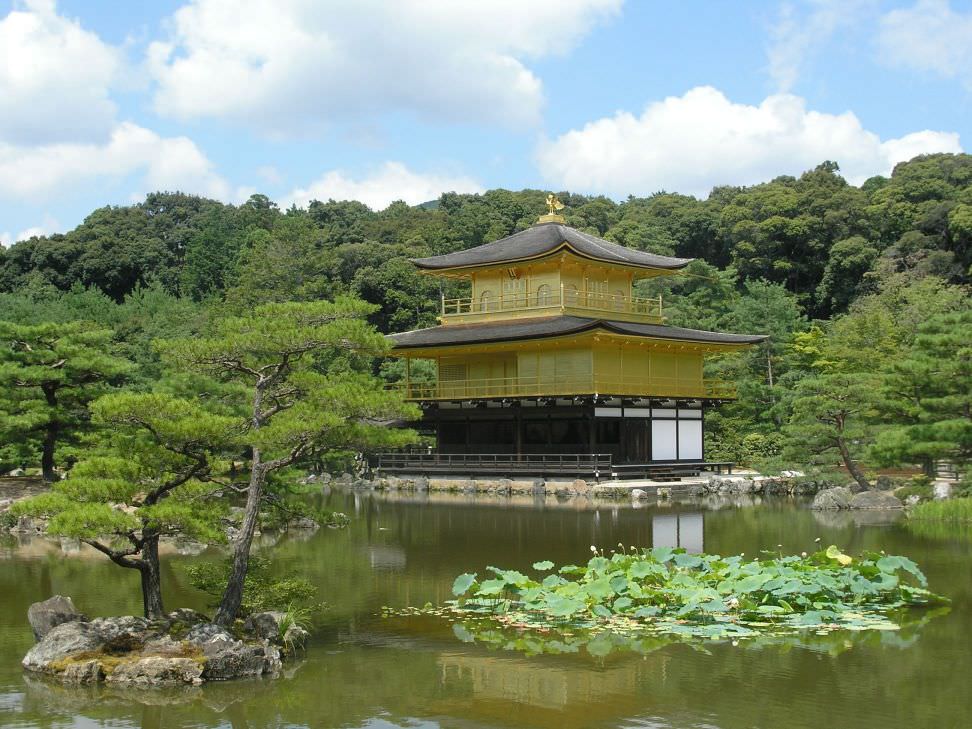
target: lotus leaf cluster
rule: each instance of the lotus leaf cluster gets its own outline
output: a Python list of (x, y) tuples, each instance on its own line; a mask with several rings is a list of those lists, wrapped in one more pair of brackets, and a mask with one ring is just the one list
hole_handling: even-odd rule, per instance
[(605, 643), (665, 636), (686, 639), (740, 640), (803, 634), (827, 635), (835, 631), (897, 631), (907, 608), (941, 605), (947, 600), (927, 590), (927, 579), (916, 564), (905, 557), (866, 552), (855, 559), (833, 546), (812, 554), (746, 559), (744, 555), (730, 556), (695, 554), (672, 548), (635, 549), (595, 554), (586, 565), (565, 565), (556, 570), (552, 561), (534, 562), (535, 578), (519, 571), (489, 567), (486, 580), (470, 572), (456, 577), (452, 590), (457, 599), (441, 607), (402, 611), (398, 614), (425, 613), (453, 618), (457, 635), (496, 644), (512, 629), (523, 637), (542, 637), (544, 646), (555, 648)]

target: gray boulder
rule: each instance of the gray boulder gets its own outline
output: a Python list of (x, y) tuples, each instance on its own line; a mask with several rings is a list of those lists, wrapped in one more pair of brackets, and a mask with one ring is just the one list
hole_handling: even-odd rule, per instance
[(899, 509), (903, 508), (903, 503), (891, 493), (884, 491), (875, 491), (864, 491), (854, 495), (850, 501), (850, 509)]
[(844, 487), (834, 487), (818, 492), (812, 503), (811, 508), (815, 510), (837, 510), (850, 508), (850, 502), (853, 495), (850, 490)]
[(648, 494), (645, 490), (639, 489), (633, 489), (630, 493), (632, 500), (643, 500), (648, 498)]
[(61, 675), (62, 680), (66, 683), (79, 684), (85, 684), (96, 683), (104, 679), (104, 672), (99, 661), (93, 659), (68, 664)]
[(305, 516), (294, 518), (287, 526), (292, 529), (315, 530), (320, 529), (320, 524), (313, 519)]
[(276, 642), (280, 640), (281, 631), (280, 627), (285, 617), (284, 612), (274, 611), (266, 611), (248, 616), (244, 624), (244, 631), (260, 639)]
[(751, 493), (754, 489), (754, 480), (740, 476), (714, 476), (709, 479), (709, 489), (715, 492), (726, 494), (740, 494)]
[(95, 626), (91, 623), (75, 621), (60, 624), (51, 629), (44, 637), (29, 650), (21, 663), (24, 668), (31, 671), (54, 672), (50, 664), (64, 659), (77, 653), (98, 651), (104, 647), (104, 640)]
[(265, 640), (255, 643), (245, 643), (236, 639), (226, 630), (216, 624), (204, 624), (193, 627), (185, 639), (201, 649), (204, 664), (201, 675), (204, 680), (222, 680), (245, 677), (254, 677), (278, 671), (281, 665), (279, 649)]
[(209, 619), (205, 614), (189, 608), (180, 608), (167, 614), (166, 619), (171, 624), (180, 623), (186, 626), (190, 627), (203, 623), (210, 623)]
[(147, 656), (187, 657), (187, 652), (194, 650), (182, 641), (172, 638), (170, 635), (164, 635), (158, 638), (151, 639), (144, 644), (141, 650), (141, 655)]
[(204, 665), (201, 676), (207, 680), (222, 680), (249, 677), (256, 677), (277, 672), (281, 668), (280, 652), (278, 648), (264, 641), (257, 644), (246, 644), (241, 641), (231, 640), (217, 640), (204, 643), (203, 648)]
[(309, 636), (308, 632), (298, 625), (292, 623), (285, 628), (285, 613), (274, 611), (253, 614), (249, 616), (244, 624), (244, 630), (250, 635), (288, 650), (292, 650), (303, 646)]
[(145, 642), (162, 634), (163, 628), (168, 626), (153, 625), (147, 618), (134, 616), (96, 618), (90, 622), (96, 631), (107, 649), (114, 652), (128, 652), (140, 649)]
[(230, 641), (234, 640), (233, 636), (224, 628), (214, 623), (207, 623), (209, 622), (196, 625), (190, 629), (185, 639), (189, 642), (197, 645), (201, 647), (208, 643)]
[(46, 524), (44, 520), (39, 518), (34, 518), (27, 515), (21, 515), (14, 526), (10, 527), (9, 531), (14, 534), (34, 534), (38, 535), (46, 532)]
[(120, 663), (106, 676), (106, 682), (111, 683), (144, 686), (153, 686), (179, 684), (202, 684), (203, 665), (200, 661), (186, 657), (148, 656)]
[(28, 610), (28, 620), (32, 628), (35, 640), (39, 641), (53, 628), (63, 623), (87, 620), (86, 616), (76, 609), (71, 598), (59, 595), (55, 595), (43, 601), (32, 604)]
[(887, 475), (878, 475), (874, 482), (874, 489), (881, 491), (891, 491), (901, 485), (898, 481)]

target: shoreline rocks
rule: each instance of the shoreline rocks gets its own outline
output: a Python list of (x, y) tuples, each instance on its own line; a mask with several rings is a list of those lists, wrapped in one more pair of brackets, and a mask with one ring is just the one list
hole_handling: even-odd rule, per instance
[(86, 622), (88, 618), (76, 609), (71, 598), (59, 595), (55, 595), (44, 601), (32, 604), (28, 610), (28, 619), (34, 635), (35, 641), (39, 641), (57, 626), (63, 623), (79, 621)]
[(833, 487), (819, 492), (814, 499), (810, 509), (819, 510), (877, 510), (900, 509), (904, 508), (904, 504), (889, 491), (877, 490), (866, 490), (855, 492), (846, 487)]
[(55, 596), (30, 607), (29, 616), (37, 641), (24, 657), (22, 665), (25, 670), (54, 677), (71, 684), (107, 683), (146, 686), (188, 684), (277, 675), (284, 657), (292, 654), (306, 641), (307, 633), (297, 625), (287, 625), (284, 613), (262, 613), (251, 616), (236, 633), (210, 622), (205, 615), (189, 609), (175, 610), (159, 620), (128, 616), (89, 619), (76, 610), (70, 598)]
[(845, 487), (833, 487), (819, 492), (815, 497), (811, 505), (811, 509), (818, 510), (841, 510), (850, 508), (850, 502), (853, 496), (850, 490)]

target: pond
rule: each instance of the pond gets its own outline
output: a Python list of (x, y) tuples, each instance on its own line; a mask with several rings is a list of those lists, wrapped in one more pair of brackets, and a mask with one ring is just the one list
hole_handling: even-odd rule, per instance
[[(535, 727), (671, 727), (768, 728), (873, 727), (881, 729), (972, 726), (972, 698), (967, 691), (972, 664), (972, 542), (943, 535), (915, 535), (895, 516), (813, 513), (802, 500), (704, 501), (645, 506), (447, 496), (376, 495), (335, 492), (321, 498), (325, 505), (352, 515), (350, 528), (284, 538), (262, 548), (284, 568), (313, 580), (330, 609), (318, 621), (304, 660), (286, 666), (286, 676), (276, 680), (227, 683), (174, 691), (67, 688), (22, 674), (18, 663), (33, 641), (25, 619), (28, 604), (56, 593), (68, 595), (88, 614), (137, 614), (139, 605), (136, 577), (97, 556), (44, 540), (2, 542), (0, 552), (0, 724), (5, 727)], [(449, 628), (420, 618), (411, 623), (380, 618), (381, 606), (420, 605), (448, 600), (455, 575), (491, 564), (524, 570), (543, 558), (560, 564), (587, 560), (591, 545), (668, 545), (725, 554), (813, 550), (818, 537), (853, 554), (865, 549), (908, 555), (924, 569), (932, 589), (952, 599), (952, 609), (908, 631), (850, 634), (813, 646), (669, 645), (644, 655), (624, 651), (597, 658), (587, 653), (531, 656), (460, 641)], [(166, 558), (164, 588), (168, 606), (205, 608), (205, 597), (188, 586), (183, 567), (189, 560), (213, 558), (207, 554)]]

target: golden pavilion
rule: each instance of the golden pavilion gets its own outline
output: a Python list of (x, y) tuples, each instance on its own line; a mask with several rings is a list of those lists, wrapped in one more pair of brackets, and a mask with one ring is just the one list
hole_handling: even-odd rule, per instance
[[(704, 378), (704, 357), (744, 348), (765, 340), (765, 336), (693, 330), (665, 325), (662, 299), (636, 297), (633, 284), (641, 278), (674, 275), (692, 261), (631, 249), (569, 227), (556, 212), (557, 200), (548, 195), (550, 212), (529, 228), (492, 243), (444, 255), (412, 260), (422, 272), (469, 282), (468, 297), (442, 300), (439, 326), (391, 335), (393, 356), (406, 358), (405, 397), (422, 405), (423, 419), (417, 427), (435, 438), (436, 449), (425, 456), (427, 471), (437, 464), (460, 473), (525, 472), (578, 473), (596, 469), (642, 476), (654, 471), (697, 470), (705, 466), (704, 417), (707, 407), (736, 397), (733, 384)], [(435, 362), (435, 381), (415, 381), (411, 362), (419, 358)], [(413, 470), (423, 464), (402, 462), (403, 470)]]

